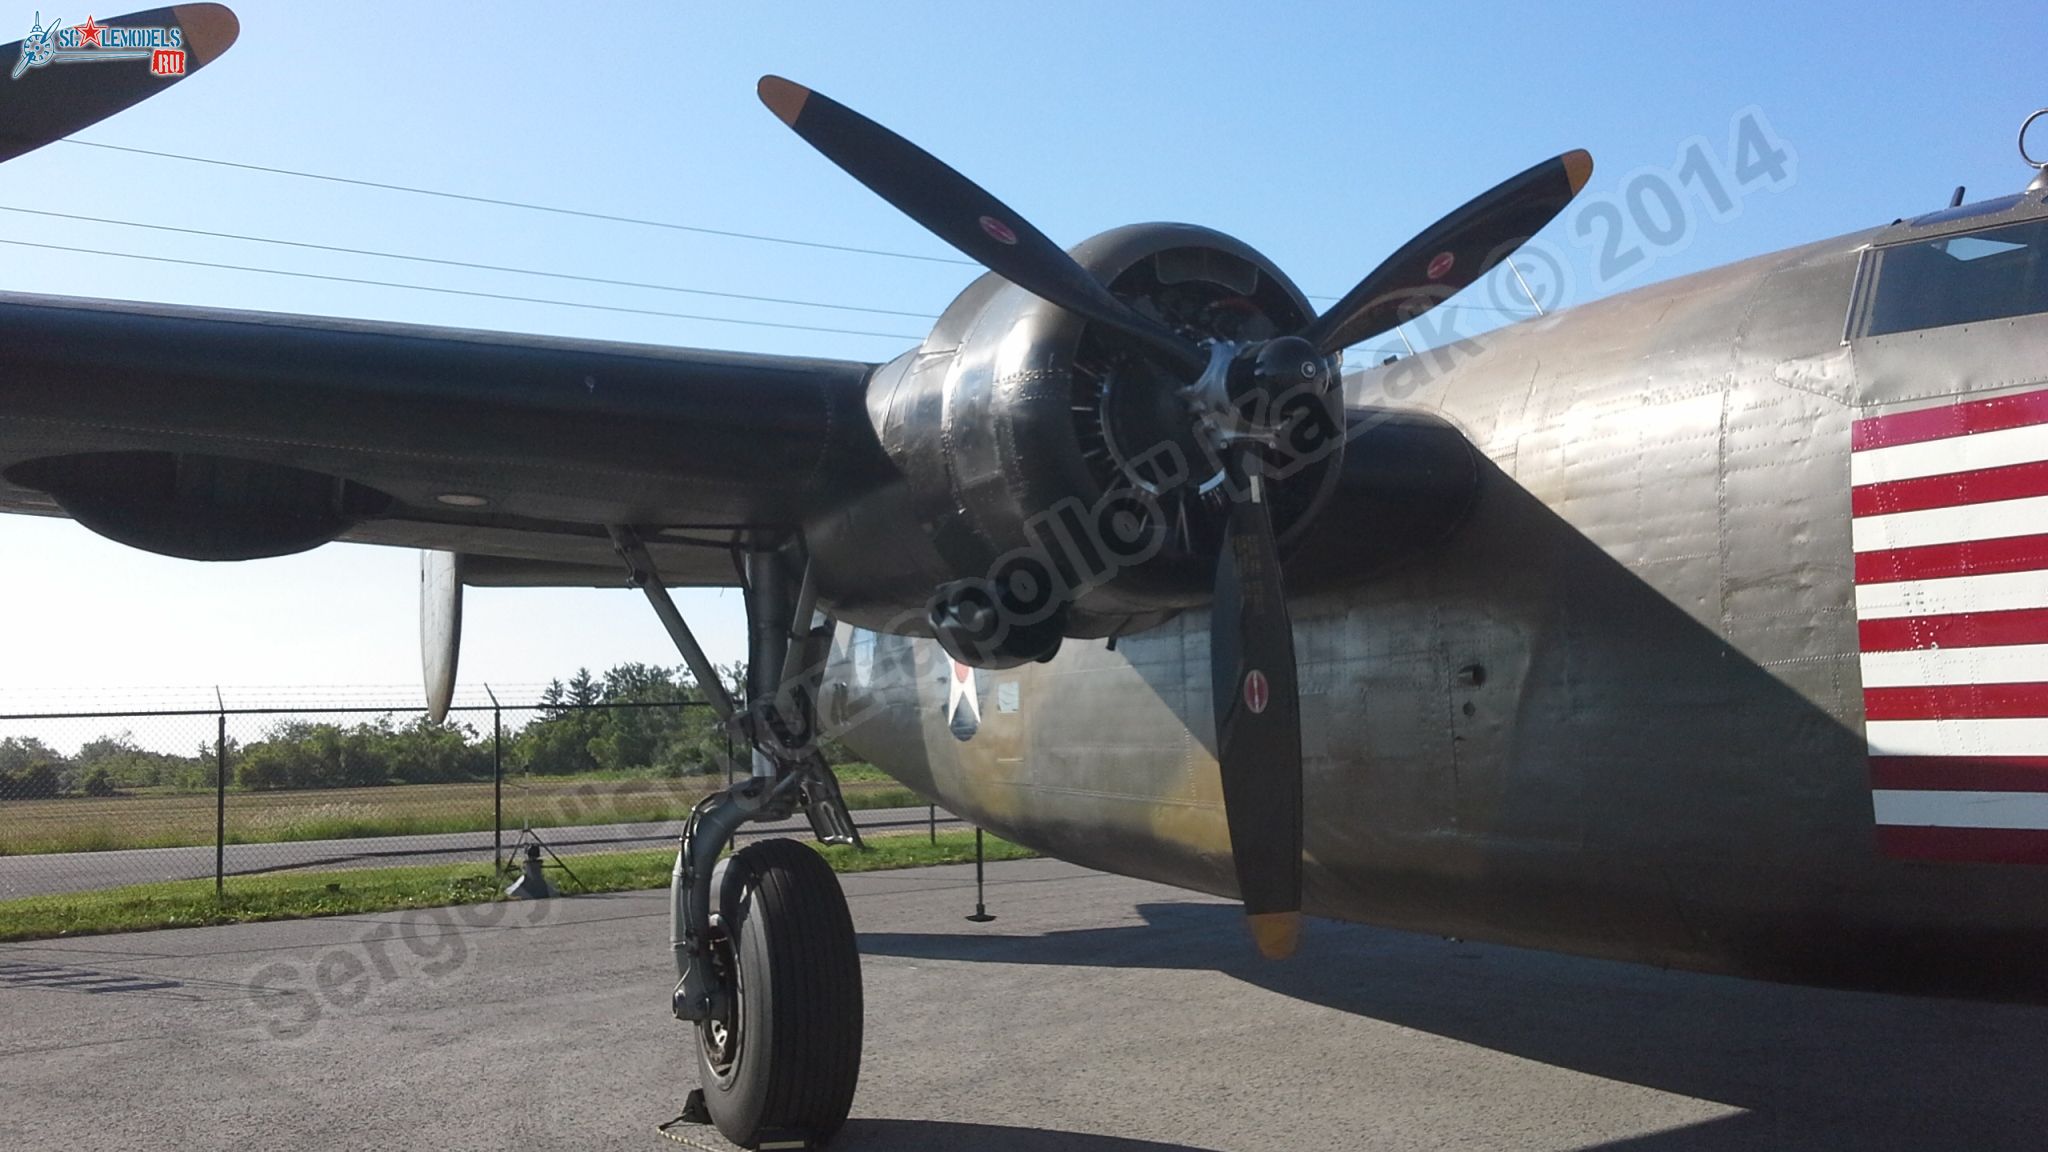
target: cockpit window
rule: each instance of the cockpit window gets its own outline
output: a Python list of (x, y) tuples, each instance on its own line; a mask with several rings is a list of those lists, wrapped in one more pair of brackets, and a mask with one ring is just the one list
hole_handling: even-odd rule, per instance
[(1849, 333), (1852, 338), (1947, 326), (2048, 311), (2048, 218), (1979, 232), (1875, 248), (1867, 252), (1859, 280), (1858, 297)]

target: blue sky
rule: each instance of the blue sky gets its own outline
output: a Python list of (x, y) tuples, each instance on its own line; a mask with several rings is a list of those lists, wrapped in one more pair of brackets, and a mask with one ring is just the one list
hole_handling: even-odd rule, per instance
[[(1626, 278), (1607, 284), (1562, 224), (1549, 237), (1581, 299), (1940, 207), (1957, 183), (1986, 198), (2025, 184), (2011, 139), (2021, 117), (2048, 97), (2028, 66), (2048, 33), (2048, 8), (2035, 4), (1903, 8), (1862, 5), (1212, 5), (1151, 3), (680, 5), (307, 5), (248, 0), (236, 48), (174, 91), (81, 134), (90, 140), (623, 215), (940, 257), (952, 254), (811, 152), (754, 100), (755, 78), (777, 71), (863, 110), (947, 159), (1064, 243), (1136, 219), (1186, 219), (1232, 232), (1277, 260), (1312, 295), (1336, 296), (1415, 230), (1507, 174), (1572, 146), (1590, 148), (1598, 165), (1589, 193), (1619, 197), (1632, 174), (1670, 169), (1694, 137), (1724, 154), (1737, 115), (1757, 107), (1797, 158), (1790, 185), (1744, 196), (1731, 220), (1703, 216)], [(333, 546), (302, 557), (232, 566), (183, 564), (117, 548), (67, 523), (0, 519), (0, 699), (130, 686), (411, 684), (417, 677), (415, 557), (395, 550)], [(965, 267), (689, 235), (58, 145), (0, 167), (0, 205), (496, 264), (935, 314), (972, 275)], [(912, 341), (654, 318), (0, 246), (0, 288), (883, 360)], [(916, 335), (924, 321), (588, 286), (0, 213), (0, 238), (500, 293)], [(532, 684), (580, 666), (676, 658), (643, 603), (630, 593), (481, 591), (471, 594), (464, 683)], [(736, 658), (742, 645), (736, 594), (689, 596), (715, 657)], [(36, 9), (0, 6), (0, 37), (25, 34)], [(1476, 310), (1460, 319), (1468, 332), (1506, 318)]]

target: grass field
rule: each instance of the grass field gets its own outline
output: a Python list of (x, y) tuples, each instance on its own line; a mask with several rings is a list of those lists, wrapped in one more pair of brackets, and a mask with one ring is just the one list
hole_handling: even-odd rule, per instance
[[(488, 781), (280, 792), (228, 790), (226, 835), (229, 843), (261, 843), (490, 830), (493, 826), (492, 784)], [(216, 798), (212, 793), (137, 793), (128, 795), (0, 802), (0, 856), (212, 844), (215, 838)], [(658, 822), (683, 818), (696, 801), (723, 784), (721, 780), (570, 777), (510, 777), (503, 786), (504, 822), (507, 828)], [(866, 765), (850, 765), (840, 774), (849, 807), (867, 809), (921, 805), (926, 800)]]
[[(316, 874), (277, 875), (234, 879), (224, 898), (216, 898), (212, 879), (149, 884), (103, 891), (0, 900), (0, 943), (142, 930), (315, 917), (490, 902), (501, 899), (502, 882), (487, 865), (451, 864)], [(964, 862), (974, 859), (974, 833), (947, 830), (933, 843), (920, 834), (872, 837), (867, 851), (813, 845), (838, 872), (856, 872)], [(667, 887), (676, 853), (664, 850), (573, 856), (574, 882), (553, 871), (550, 876), (568, 895)], [(1032, 856), (1030, 851), (994, 837), (986, 838), (987, 858), (1000, 861)]]

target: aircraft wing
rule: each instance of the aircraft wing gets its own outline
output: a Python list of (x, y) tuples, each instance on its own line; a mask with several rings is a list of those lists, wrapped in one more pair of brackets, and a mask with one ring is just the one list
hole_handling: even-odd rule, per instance
[(832, 500), (881, 482), (889, 472), (863, 408), (868, 364), (377, 323), (0, 293), (0, 511), (70, 516), (108, 536), (168, 554), (215, 560), (281, 554), (333, 539), (447, 550), (500, 558), (473, 571), (472, 583), (624, 582), (604, 525), (638, 526), (671, 584), (736, 584), (729, 546), (740, 531), (791, 528)]

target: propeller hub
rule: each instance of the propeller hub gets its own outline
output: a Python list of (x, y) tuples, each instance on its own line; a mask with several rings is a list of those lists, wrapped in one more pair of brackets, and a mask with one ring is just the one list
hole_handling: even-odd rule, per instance
[(1232, 366), (1230, 388), (1233, 398), (1241, 407), (1250, 405), (1269, 413), (1281, 399), (1291, 392), (1309, 392), (1321, 395), (1333, 373), (1331, 362), (1303, 337), (1289, 335), (1269, 339), (1240, 354)]
[(1209, 345), (1210, 363), (1199, 379), (1184, 390), (1199, 423), (1212, 442), (1220, 449), (1244, 440), (1273, 445), (1300, 398), (1322, 400), (1337, 376), (1334, 360), (1318, 351), (1312, 343), (1298, 336), (1283, 336), (1253, 343), (1215, 342)]

